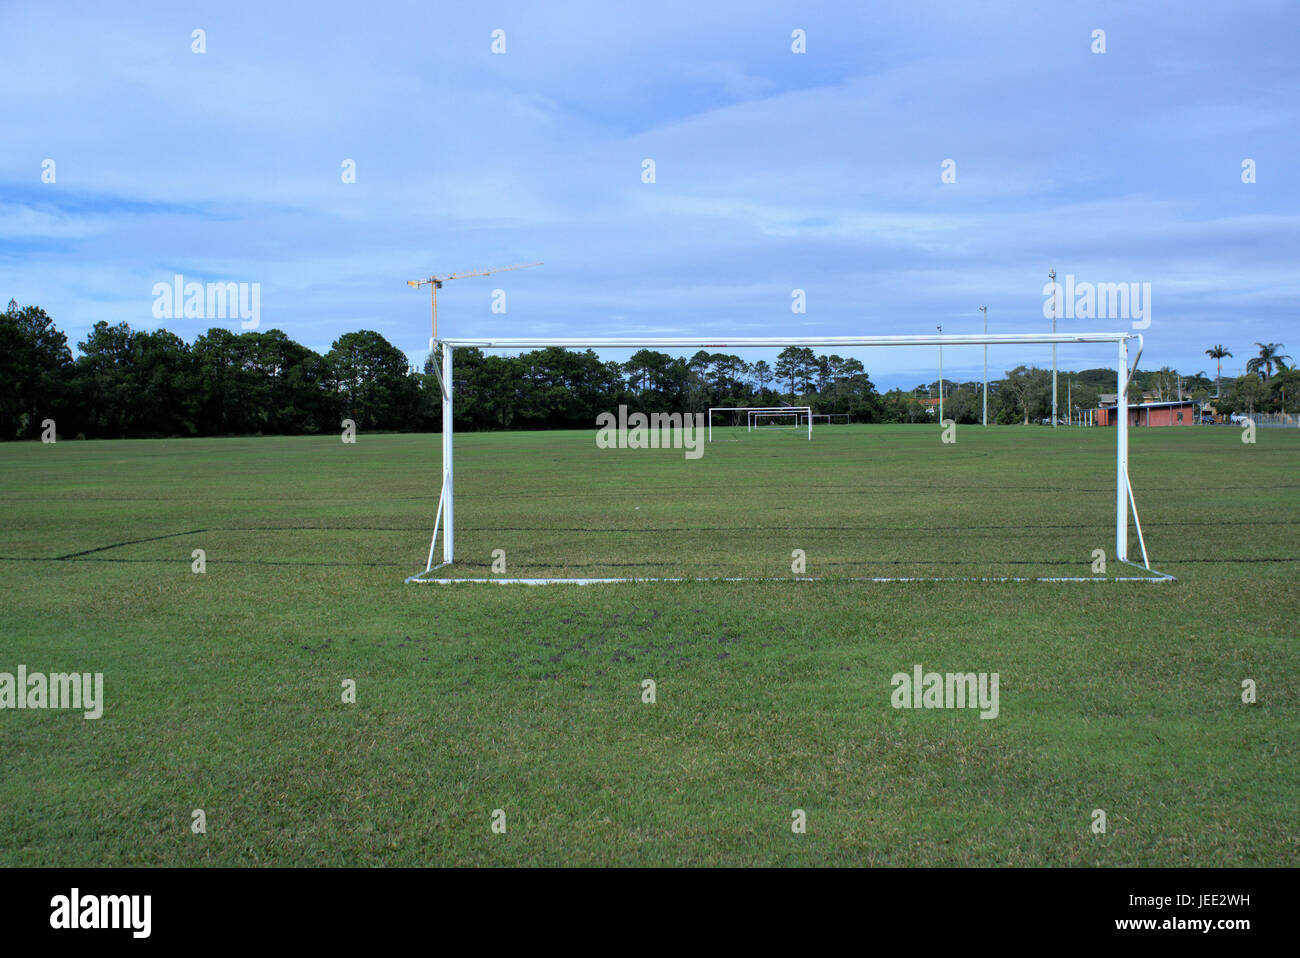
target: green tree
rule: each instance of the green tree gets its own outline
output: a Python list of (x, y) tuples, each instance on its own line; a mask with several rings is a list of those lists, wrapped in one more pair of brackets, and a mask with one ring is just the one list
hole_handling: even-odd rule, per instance
[(925, 407), (917, 398), (914, 392), (894, 388), (881, 397), (881, 422), (910, 423), (927, 421), (929, 417)]
[(1257, 411), (1266, 411), (1269, 403), (1269, 392), (1267, 384), (1259, 375), (1252, 372), (1251, 374), (1235, 378), (1232, 382), (1230, 392), (1230, 401), (1224, 411), (1252, 414)]
[(65, 335), (54, 327), (53, 321), (39, 306), (20, 307), (11, 299), (5, 312), (0, 315), (0, 438), (38, 435), (44, 418), (53, 418), (62, 430), (70, 412), (68, 391), (73, 370), (73, 361)]
[(998, 410), (995, 418), (997, 422), (1006, 423), (1020, 422), (1027, 425), (1031, 419), (1037, 420), (1050, 415), (1051, 376), (1050, 371), (1021, 365), (1008, 372), (998, 391)]
[(854, 422), (882, 422), (886, 415), (885, 403), (866, 373), (856, 373), (831, 385), (813, 400), (814, 407), (823, 412), (848, 413)]
[(1289, 404), (1292, 411), (1296, 410), (1298, 406), (1297, 399), (1300, 399), (1300, 370), (1293, 366), (1274, 376), (1269, 382), (1270, 396), (1270, 404), (1279, 411), (1286, 412)]
[(199, 382), (199, 431), (208, 435), (246, 434), (258, 431), (268, 395), (256, 372), (252, 336), (238, 334), (227, 328), (215, 327), (196, 338), (192, 350)]
[(124, 322), (112, 326), (100, 320), (85, 340), (77, 345), (82, 355), (76, 360), (72, 388), (82, 411), (81, 418), (86, 434), (106, 438), (133, 436), (150, 437), (195, 434), (198, 430), (198, 414), (201, 403), (200, 380), (193, 355), (185, 342), (169, 331), (133, 332)]
[(785, 382), (789, 384), (788, 396), (793, 399), (795, 395), (795, 385), (800, 366), (800, 351), (798, 347), (789, 346), (783, 349), (777, 357), (774, 369), (776, 380)]
[(131, 413), (135, 396), (130, 374), (131, 342), (132, 332), (126, 323), (111, 325), (99, 320), (83, 342), (77, 343), (80, 354), (75, 362), (74, 388), (79, 406), (83, 411), (83, 422), (86, 434), (93, 437), (113, 438), (126, 436), (132, 427)]
[(945, 394), (945, 417), (959, 424), (979, 424), (982, 409), (979, 395), (968, 389), (956, 388)]
[(341, 401), (341, 412), (344, 417), (353, 419), (359, 429), (378, 429), (391, 430), (407, 428), (415, 418), (419, 403), (418, 382), (411, 374), (406, 356), (374, 330), (346, 333), (336, 341), (325, 358), (334, 387)]
[(131, 369), (134, 379), (134, 413), (130, 434), (151, 437), (197, 434), (196, 416), (200, 395), (195, 365), (188, 345), (180, 337), (169, 331), (161, 329), (150, 332), (135, 332), (131, 339)]
[(818, 363), (817, 358), (812, 350), (806, 347), (799, 347), (797, 351), (797, 379), (802, 395), (807, 396), (815, 391), (815, 385), (818, 369)]
[(338, 420), (335, 396), (329, 388), (329, 372), (324, 357), (294, 341), (277, 328), (265, 332), (243, 334), (252, 339), (250, 354), (250, 368), (265, 384), (264, 394), (265, 412), (259, 417), (264, 430), (282, 434), (310, 433), (334, 428)]

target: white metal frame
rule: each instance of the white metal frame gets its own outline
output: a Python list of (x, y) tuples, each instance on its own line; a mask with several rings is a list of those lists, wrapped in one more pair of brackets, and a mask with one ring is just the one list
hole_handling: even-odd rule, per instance
[(836, 413), (834, 414), (812, 414), (812, 420), (825, 419), (828, 425), (833, 423), (832, 422), (833, 417), (844, 417), (845, 421), (845, 424), (849, 424), (851, 419), (850, 414), (846, 413)]
[(770, 407), (758, 406), (756, 407), (710, 407), (707, 414), (708, 434), (708, 441), (712, 443), (712, 416), (714, 412), (723, 411), (745, 412), (749, 413), (747, 431), (752, 431), (752, 414), (758, 412), (774, 412), (789, 413), (798, 412), (805, 413), (808, 417), (808, 439), (811, 440), (811, 407), (805, 406), (792, 407), (794, 406)]
[[(746, 417), (749, 421), (744, 432), (753, 433), (759, 426), (759, 416), (763, 416), (769, 419), (792, 419), (794, 422), (762, 422), (767, 426), (775, 425), (780, 429), (799, 429), (805, 419), (802, 412), (789, 412), (782, 408), (780, 412), (752, 412)], [(809, 416), (806, 421), (809, 421), (810, 431), (813, 424), (813, 417)]]
[[(472, 347), (486, 349), (599, 348), (737, 348), (832, 347), (1022, 345), (1109, 343), (1117, 345), (1117, 409), (1126, 410), (1130, 375), (1141, 356), (1143, 341), (1139, 334), (1128, 332), (1086, 333), (1055, 333), (1047, 334), (1000, 334), (978, 335), (952, 334), (899, 336), (763, 337), (729, 338), (723, 341), (686, 337), (654, 338), (641, 337), (567, 338), (487, 338), (430, 340), (431, 356), (441, 348), (441, 369), (433, 365), (442, 394), (443, 481), (425, 571), (406, 578), (406, 582), (451, 584), (469, 582), (493, 582), (503, 584), (585, 584), (677, 580), (624, 578), (614, 579), (497, 579), (425, 578), (429, 573), (454, 563), (454, 496), (453, 355), (455, 348)], [(1097, 579), (1085, 577), (1039, 577), (1028, 581), (1076, 582), (1111, 581), (1170, 582), (1175, 577), (1151, 569), (1128, 472), (1128, 416), (1117, 416), (1115, 554), (1120, 562), (1143, 569), (1152, 575)], [(1131, 506), (1142, 554), (1142, 566), (1128, 559), (1128, 514)], [(923, 577), (850, 577), (850, 581), (949, 581)], [(433, 562), (439, 529), (443, 534), (443, 560), (436, 566)], [(1129, 341), (1138, 341), (1138, 352), (1130, 369)], [(964, 581), (1026, 581), (1021, 578), (971, 578)], [(805, 576), (791, 581), (809, 581)]]
[(811, 439), (811, 414), (800, 411), (782, 409), (784, 410), (750, 410), (747, 415), (747, 432), (752, 432), (759, 426), (758, 417), (769, 417), (782, 419), (791, 418), (795, 421), (784, 428), (797, 430), (807, 422), (808, 438)]

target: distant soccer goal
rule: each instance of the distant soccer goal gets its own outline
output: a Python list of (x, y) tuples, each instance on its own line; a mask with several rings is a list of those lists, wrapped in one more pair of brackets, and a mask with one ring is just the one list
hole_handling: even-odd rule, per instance
[(739, 426), (738, 417), (743, 412), (746, 416), (747, 432), (752, 432), (755, 427), (755, 417), (759, 415), (776, 415), (786, 417), (794, 417), (795, 428), (806, 424), (808, 440), (812, 439), (812, 411), (810, 406), (756, 406), (752, 407), (710, 407), (707, 414), (708, 432), (708, 441), (713, 441), (713, 425), (715, 413), (732, 413), (734, 423)]
[(748, 431), (752, 432), (760, 428), (797, 430), (804, 424), (804, 420), (810, 421), (810, 417), (801, 412), (791, 411), (762, 411), (760, 412), (751, 412), (748, 417)]
[(831, 413), (829, 414), (813, 414), (811, 417), (813, 421), (825, 420), (828, 425), (836, 422), (840, 422), (847, 424), (851, 422), (850, 414), (846, 413)]

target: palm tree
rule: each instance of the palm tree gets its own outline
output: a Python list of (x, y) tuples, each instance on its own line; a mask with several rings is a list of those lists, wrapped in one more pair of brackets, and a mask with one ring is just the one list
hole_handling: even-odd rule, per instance
[(1204, 352), (1211, 358), (1216, 359), (1216, 399), (1221, 398), (1221, 362), (1222, 358), (1230, 358), (1234, 355), (1227, 348), (1220, 344), (1218, 344)]
[(1260, 355), (1248, 361), (1247, 371), (1260, 375), (1262, 381), (1267, 382), (1273, 373), (1275, 364), (1279, 372), (1286, 371), (1287, 367), (1286, 363), (1291, 361), (1291, 357), (1280, 352), (1284, 348), (1284, 344), (1264, 344), (1256, 342), (1256, 345), (1260, 347)]

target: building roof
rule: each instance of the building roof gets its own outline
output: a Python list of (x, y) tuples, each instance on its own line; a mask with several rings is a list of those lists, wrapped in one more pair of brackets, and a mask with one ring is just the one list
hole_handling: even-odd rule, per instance
[[(1098, 400), (1099, 406), (1115, 406), (1117, 402), (1118, 393), (1098, 393)], [(1143, 404), (1155, 402), (1154, 394), (1148, 391), (1141, 392), (1141, 400)], [(1136, 394), (1134, 390), (1129, 392), (1130, 398)]]
[[(1134, 409), (1158, 408), (1165, 407), (1190, 406), (1200, 405), (1199, 401), (1194, 400), (1190, 399), (1152, 402), (1129, 403), (1127, 408)], [(1102, 402), (1099, 408), (1114, 408), (1116, 402), (1113, 397), (1109, 404), (1105, 403), (1105, 397), (1102, 397)]]

